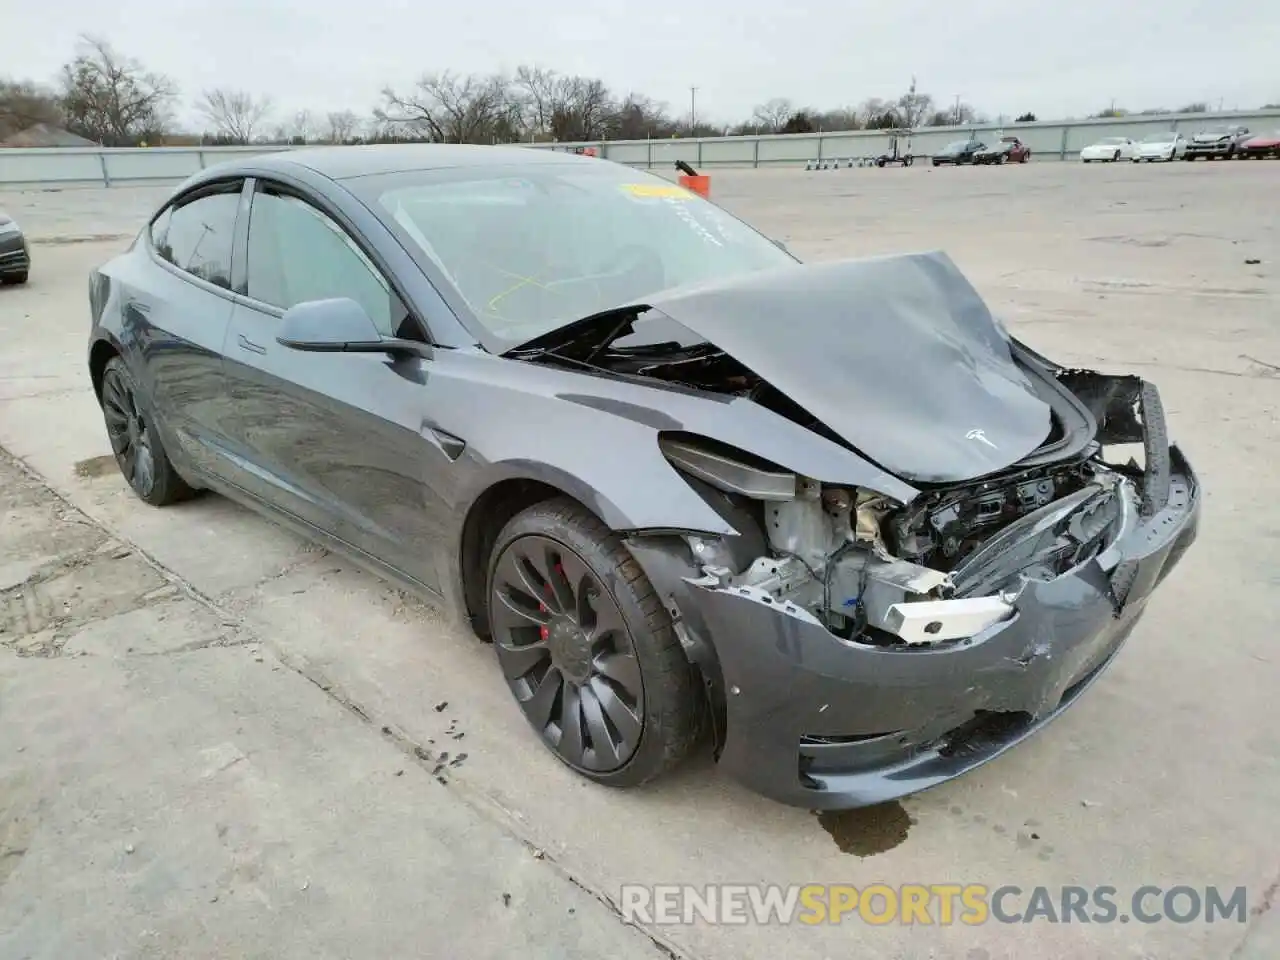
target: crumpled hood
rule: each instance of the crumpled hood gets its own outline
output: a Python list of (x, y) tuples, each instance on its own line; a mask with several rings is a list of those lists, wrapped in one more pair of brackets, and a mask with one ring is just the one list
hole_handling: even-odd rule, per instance
[(1193, 142), (1200, 143), (1210, 143), (1230, 139), (1232, 134), (1226, 133), (1209, 133), (1198, 133), (1193, 136)]
[(673, 290), (648, 299), (648, 305), (720, 348), (796, 402), (860, 452), (886, 470), (910, 481), (941, 483), (973, 479), (1011, 465), (1039, 447), (1051, 431), (1051, 412), (1012, 357), (1009, 340), (978, 294), (944, 253), (928, 253), (801, 265), (751, 274), (716, 284)]

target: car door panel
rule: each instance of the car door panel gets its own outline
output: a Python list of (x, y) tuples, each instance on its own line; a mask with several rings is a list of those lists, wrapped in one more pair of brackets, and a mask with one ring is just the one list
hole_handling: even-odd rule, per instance
[(232, 310), (225, 367), (227, 390), (233, 413), (233, 452), (239, 463), (238, 486), (432, 589), (437, 589), (433, 543), (439, 536), (442, 507), (436, 495), (438, 472), (452, 466), (444, 450), (423, 437), (430, 361), (379, 354), (308, 352), (285, 347), (276, 341), (283, 306), (331, 296), (348, 296), (365, 306), (384, 333), (407, 333), (397, 299), (349, 237), (337, 234), (338, 225), (296, 196), (277, 197), (267, 189), (255, 195), (250, 215), (247, 295)]
[(223, 388), (222, 355), (233, 307), (229, 270), (234, 251), (235, 228), (241, 205), (241, 181), (212, 185), (166, 209), (154, 223), (138, 254), (117, 279), (119, 287), (122, 340), (133, 356), (141, 387), (178, 456), (202, 471), (224, 476), (228, 469), (224, 461), (226, 400)]

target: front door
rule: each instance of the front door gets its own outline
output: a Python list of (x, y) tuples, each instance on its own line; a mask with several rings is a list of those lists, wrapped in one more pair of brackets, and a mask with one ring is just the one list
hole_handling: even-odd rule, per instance
[(296, 303), (345, 296), (361, 304), (383, 335), (422, 339), (421, 331), (379, 271), (338, 223), (296, 192), (259, 181), (250, 210), (247, 256), (247, 301), (235, 305), (227, 341), (225, 371), (233, 422), (231, 431), (241, 466), (240, 486), (432, 589), (437, 589), (433, 559), (443, 513), (432, 479), (450, 466), (448, 459), (422, 436), (431, 361), (378, 354), (302, 352), (282, 346), (275, 339), (283, 311)]

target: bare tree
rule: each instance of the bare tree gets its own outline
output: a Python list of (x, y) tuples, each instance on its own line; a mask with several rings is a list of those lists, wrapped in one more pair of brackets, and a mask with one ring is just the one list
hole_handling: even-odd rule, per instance
[(0, 140), (36, 124), (42, 123), (55, 125), (63, 122), (57, 96), (52, 92), (27, 81), (0, 80)]
[(917, 92), (916, 79), (913, 75), (908, 91), (899, 97), (896, 105), (899, 118), (903, 127), (913, 129), (922, 126), (932, 111), (933, 105), (933, 98), (928, 94)]
[(401, 95), (388, 86), (383, 92), (385, 107), (375, 111), (375, 117), (383, 123), (404, 124), (420, 132), (432, 141), (455, 143), (489, 143), (511, 133), (518, 125), (518, 107), (510, 97), (507, 83), (503, 77), (472, 74), (462, 76), (446, 72), (423, 75), (411, 93)]
[(257, 98), (245, 91), (217, 88), (203, 92), (200, 99), (195, 104), (196, 110), (213, 124), (221, 135), (234, 143), (247, 144), (253, 139), (255, 131), (261, 127), (271, 109), (271, 99), (266, 96)]
[(861, 103), (857, 109), (858, 121), (862, 127), (870, 129), (884, 127), (880, 122), (889, 114), (893, 115), (894, 120), (889, 126), (896, 126), (896, 109), (893, 103), (879, 98), (869, 98)]
[(549, 137), (552, 117), (560, 103), (559, 87), (561, 78), (553, 71), (535, 66), (519, 66), (513, 81), (513, 95), (521, 110), (524, 131), (532, 138)]
[(103, 39), (85, 36), (80, 39), (80, 51), (71, 62), (63, 66), (61, 74), (62, 94), (60, 105), (70, 131), (109, 146), (130, 145), (162, 134), (170, 120), (169, 111), (177, 92), (176, 84), (164, 75), (146, 71), (139, 62), (119, 54)]
[(521, 66), (512, 81), (509, 100), (517, 106), (524, 134), (534, 139), (547, 138), (564, 141), (596, 140), (611, 136), (618, 125), (618, 108), (611, 93), (601, 80), (586, 77), (561, 75), (539, 67)]
[(313, 139), (316, 135), (316, 124), (310, 111), (305, 108), (296, 112), (292, 118), (291, 139), (294, 143), (305, 144)]
[(359, 120), (351, 110), (328, 112), (326, 119), (328, 127), (328, 140), (332, 143), (344, 143), (353, 138), (359, 125)]
[(982, 122), (977, 113), (971, 105), (961, 102), (945, 109), (933, 110), (924, 122), (929, 126), (941, 127), (952, 126), (960, 126), (978, 122)]
[(844, 131), (861, 129), (862, 125), (858, 109), (852, 106), (846, 106), (825, 111), (816, 115), (820, 129), (827, 131)]
[(775, 98), (753, 108), (752, 120), (766, 133), (779, 133), (796, 112), (796, 108), (788, 98)]
[(553, 113), (551, 120), (551, 133), (557, 140), (568, 141), (598, 140), (608, 137), (616, 126), (616, 106), (606, 85), (599, 79), (580, 77), (569, 77), (562, 85), (562, 100)]
[(616, 111), (614, 134), (621, 139), (669, 138), (676, 130), (676, 125), (669, 115), (666, 104), (655, 101), (641, 94), (633, 93), (626, 97)]

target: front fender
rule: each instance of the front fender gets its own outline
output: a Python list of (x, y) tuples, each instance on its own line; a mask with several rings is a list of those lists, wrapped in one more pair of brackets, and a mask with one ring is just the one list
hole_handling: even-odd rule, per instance
[(683, 388), (665, 388), (607, 376), (577, 373), (548, 366), (482, 354), (442, 353), (428, 381), (435, 427), (464, 440), (472, 469), (458, 500), (465, 502), (502, 479), (519, 478), (544, 481), (580, 499), (615, 530), (682, 529), (729, 535), (736, 531), (690, 487), (662, 453), (657, 439), (664, 430), (711, 438), (818, 481), (873, 489), (905, 504), (917, 495), (914, 488), (847, 449), (745, 398), (714, 395)]
[(587, 506), (611, 529), (622, 531), (655, 528), (697, 531), (721, 535), (734, 535), (738, 532), (703, 500), (660, 452), (655, 438), (651, 437), (652, 457), (629, 455), (625, 458), (567, 457), (557, 462), (536, 458), (515, 458), (491, 464), (474, 475), (471, 495), (466, 498), (471, 503), (484, 491), (505, 480), (530, 480), (544, 483), (562, 491)]

